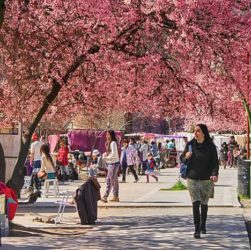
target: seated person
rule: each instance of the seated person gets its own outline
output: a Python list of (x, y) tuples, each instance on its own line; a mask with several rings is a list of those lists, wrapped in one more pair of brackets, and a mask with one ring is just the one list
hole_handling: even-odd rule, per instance
[(95, 178), (98, 174), (103, 172), (106, 171), (106, 164), (102, 157), (102, 156), (99, 151), (100, 150), (95, 149), (92, 153), (92, 160), (89, 171), (89, 176), (95, 176)]
[(42, 155), (41, 160), (41, 167), (38, 173), (38, 178), (46, 179), (45, 178), (51, 179), (55, 179), (56, 175), (55, 174), (55, 167), (54, 163), (50, 154), (50, 152), (49, 148), (47, 144), (43, 144), (40, 149), (41, 155)]

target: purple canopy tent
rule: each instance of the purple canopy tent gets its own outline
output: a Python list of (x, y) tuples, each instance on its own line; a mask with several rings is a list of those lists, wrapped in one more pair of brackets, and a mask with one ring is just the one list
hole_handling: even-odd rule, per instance
[[(98, 149), (103, 154), (106, 150), (105, 144), (106, 140), (106, 131), (88, 130), (73, 130), (68, 133), (68, 139), (70, 146), (70, 150), (74, 151), (75, 150), (80, 150), (84, 152), (91, 151), (94, 149)], [(122, 134), (120, 131), (115, 131), (116, 135), (120, 141)]]

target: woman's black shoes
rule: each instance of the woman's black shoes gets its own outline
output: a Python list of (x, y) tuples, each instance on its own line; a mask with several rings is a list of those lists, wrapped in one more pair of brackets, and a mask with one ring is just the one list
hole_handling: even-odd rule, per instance
[(199, 239), (200, 237), (200, 233), (201, 227), (200, 229), (200, 224), (196, 224), (195, 226), (195, 230), (194, 237), (195, 239)]
[(201, 232), (202, 234), (206, 234), (206, 227), (205, 226), (201, 226)]
[(198, 230), (198, 227), (196, 227), (194, 235), (194, 238), (197, 239), (201, 238), (201, 235), (199, 234), (206, 234), (206, 229), (205, 225), (202, 224)]
[(200, 232), (197, 232), (197, 230), (194, 234), (194, 238), (197, 239), (201, 238), (200, 237)]
[(199, 234), (206, 234), (206, 228), (205, 224), (201, 224), (200, 228), (196, 227), (195, 229), (194, 238), (197, 239), (202, 238), (200, 237), (201, 235)]
[(201, 226), (200, 230), (202, 234), (206, 234), (206, 225), (205, 224), (201, 224)]

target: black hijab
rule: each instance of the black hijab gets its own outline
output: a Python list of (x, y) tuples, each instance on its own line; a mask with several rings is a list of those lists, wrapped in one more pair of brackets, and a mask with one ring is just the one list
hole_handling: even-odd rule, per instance
[(204, 124), (198, 124), (195, 126), (199, 126), (201, 129), (205, 137), (205, 141), (206, 140), (212, 141), (212, 137), (211, 139), (207, 126)]
[(212, 138), (210, 136), (207, 126), (204, 124), (198, 124), (195, 126), (199, 126), (201, 129), (205, 137), (205, 139), (203, 143), (198, 143), (197, 140), (194, 139), (196, 148), (201, 149), (199, 148), (203, 148), (206, 145), (213, 143), (214, 145)]

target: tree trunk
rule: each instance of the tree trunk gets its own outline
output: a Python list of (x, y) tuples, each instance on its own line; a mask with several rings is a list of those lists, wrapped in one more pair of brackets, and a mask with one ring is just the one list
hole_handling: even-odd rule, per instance
[(125, 123), (125, 133), (133, 133), (133, 114), (129, 112), (125, 113), (124, 117)]
[(0, 180), (1, 182), (5, 182), (6, 166), (5, 157), (3, 149), (1, 143), (0, 144)]
[(23, 167), (28, 153), (31, 141), (32, 136), (37, 126), (48, 109), (50, 105), (55, 99), (58, 95), (59, 92), (61, 88), (61, 85), (56, 81), (54, 81), (53, 84), (51, 91), (46, 97), (41, 108), (38, 113), (34, 120), (29, 129), (29, 133), (28, 134), (25, 142), (21, 141), (21, 146), (17, 162), (14, 169), (11, 179), (11, 181), (16, 192), (18, 195), (21, 190), (24, 183)]
[[(4, 152), (2, 146), (0, 142), (0, 181), (5, 182), (6, 165)], [(5, 0), (0, 0), (0, 30), (2, 26), (3, 25), (5, 9)]]
[[(25, 142), (21, 141), (21, 146), (17, 162), (14, 169), (10, 182), (12, 183), (12, 187), (14, 188), (16, 193), (19, 194), (23, 186), (24, 182), (23, 169), (24, 165), (29, 149), (31, 141), (32, 136), (37, 126), (48, 109), (50, 105), (51, 105), (58, 95), (61, 89), (61, 86), (59, 82), (54, 79), (52, 88), (50, 92), (46, 97), (41, 108), (38, 113), (31, 125)], [(83, 64), (86, 59), (86, 54), (81, 54), (83, 55), (79, 56), (67, 71), (65, 75), (62, 78), (62, 82), (66, 85), (68, 81), (74, 73), (79, 67), (79, 66)], [(89, 49), (87, 53), (89, 54), (93, 54), (99, 52), (99, 48), (96, 44)]]
[(4, 21), (5, 7), (5, 0), (0, 0), (0, 30), (2, 26)]
[(248, 120), (249, 128), (247, 130), (247, 155), (249, 160), (251, 156), (250, 151), (250, 143), (251, 139), (250, 136), (251, 120), (251, 111), (249, 107), (249, 105), (246, 99), (245, 98), (242, 100), (246, 113), (247, 111)]

